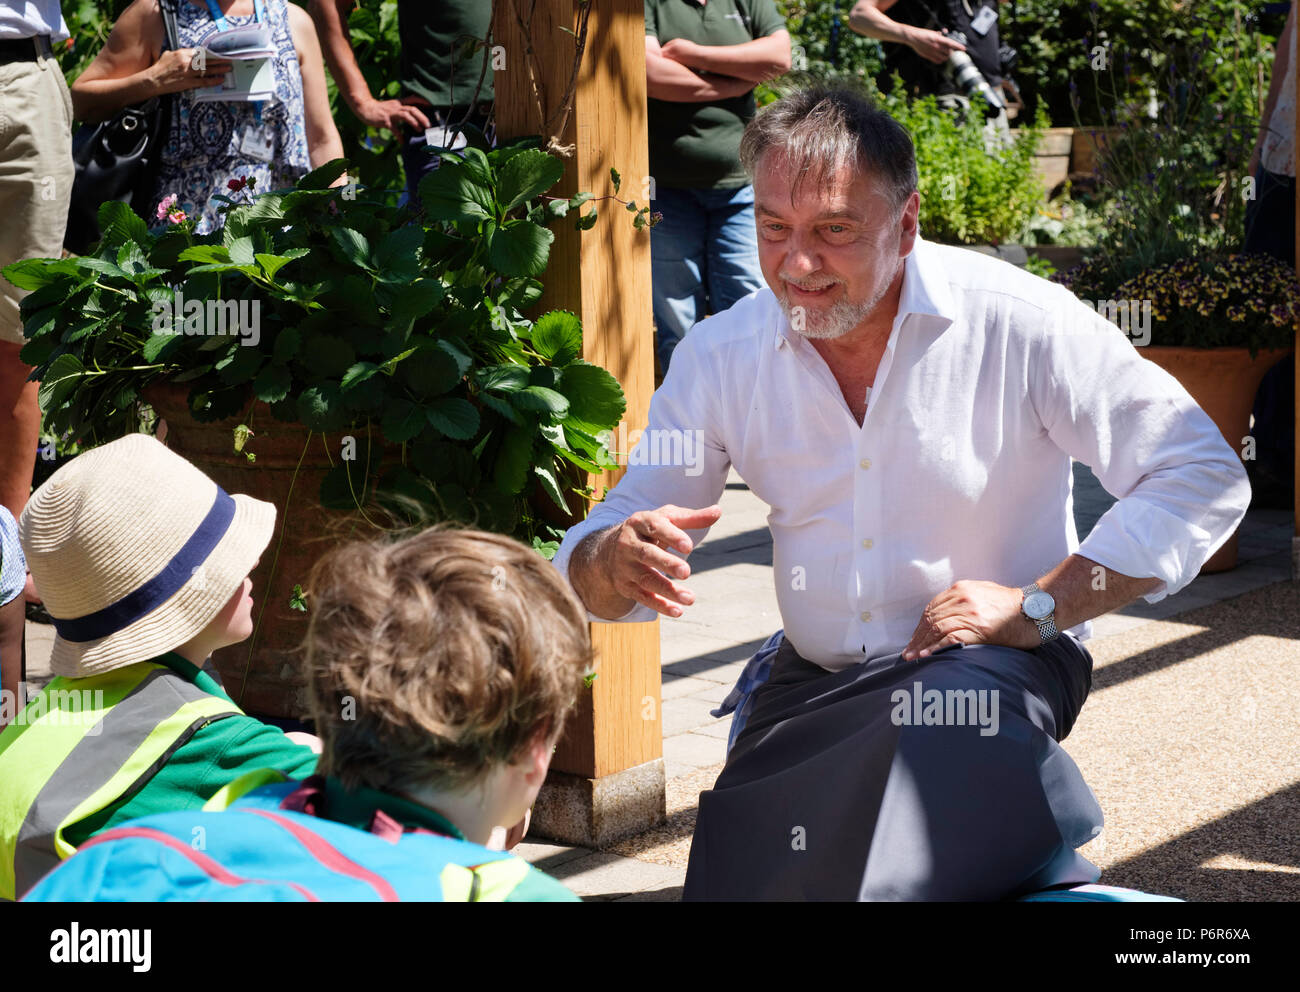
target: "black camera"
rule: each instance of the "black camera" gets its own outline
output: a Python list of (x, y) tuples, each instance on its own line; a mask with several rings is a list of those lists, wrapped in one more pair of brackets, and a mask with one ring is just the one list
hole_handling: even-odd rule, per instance
[[(985, 106), (985, 112), (988, 117), (995, 117), (1005, 109), (1005, 103), (1000, 93), (994, 90), (966, 52), (955, 50), (949, 53), (947, 64), (948, 72), (954, 83), (968, 99), (974, 101), (977, 96), (983, 99)], [(948, 37), (964, 46), (966, 42), (966, 36), (960, 31), (947, 32)]]

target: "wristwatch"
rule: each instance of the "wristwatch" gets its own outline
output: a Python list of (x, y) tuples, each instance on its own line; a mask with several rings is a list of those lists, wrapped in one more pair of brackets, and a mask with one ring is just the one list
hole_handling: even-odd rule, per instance
[(1021, 589), (1024, 598), (1021, 609), (1022, 615), (1035, 624), (1039, 631), (1042, 644), (1056, 638), (1059, 632), (1056, 626), (1054, 613), (1055, 607), (1054, 598), (1048, 593), (1040, 589), (1035, 581)]

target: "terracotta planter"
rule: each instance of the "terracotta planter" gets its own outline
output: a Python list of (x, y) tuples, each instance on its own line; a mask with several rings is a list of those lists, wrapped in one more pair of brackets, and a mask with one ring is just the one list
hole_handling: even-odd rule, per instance
[(1095, 175), (1099, 172), (1099, 158), (1113, 140), (1124, 130), (1116, 126), (1100, 127), (1075, 128), (1073, 135), (1071, 153), (1071, 172)]
[[(1261, 350), (1253, 360), (1247, 347), (1203, 348), (1147, 346), (1138, 349), (1140, 354), (1162, 367), (1176, 378), (1219, 428), (1226, 442), (1240, 454), (1250, 427), (1250, 416), (1256, 391), (1267, 370), (1290, 353), (1289, 349)], [(1206, 563), (1201, 570), (1202, 574), (1224, 571), (1236, 567), (1238, 536), (1236, 531)]]
[[(256, 631), (248, 641), (216, 652), (214, 659), (229, 694), (245, 711), (260, 715), (295, 719), (304, 717), (308, 710), (298, 651), (306, 630), (308, 614), (290, 608), (293, 586), (305, 583), (309, 568), (324, 550), (350, 532), (371, 533), (359, 515), (326, 510), (319, 505), (320, 485), (333, 464), (339, 464), (345, 435), (312, 435), (300, 424), (278, 422), (259, 404), (246, 448), (256, 453), (255, 464), (233, 449), (233, 428), (246, 420), (240, 416), (212, 423), (198, 423), (191, 418), (186, 401), (189, 386), (167, 384), (150, 387), (144, 397), (167, 422), (166, 445), (198, 466), (229, 493), (242, 493), (273, 503), (277, 509), (276, 530), (252, 577)], [(358, 441), (358, 457), (364, 457), (364, 435)], [(389, 447), (385, 463), (396, 449)]]

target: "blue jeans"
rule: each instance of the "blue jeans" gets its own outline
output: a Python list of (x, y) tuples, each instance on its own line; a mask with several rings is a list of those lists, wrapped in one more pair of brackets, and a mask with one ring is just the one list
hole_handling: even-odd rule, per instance
[[(427, 175), (437, 169), (441, 161), (438, 152), (428, 145), (424, 132), (406, 129), (403, 144), (400, 150), (406, 179), (405, 189), (399, 201), (399, 206), (408, 206), (413, 210), (418, 210), (420, 206), (418, 191), (419, 182)], [(421, 106), (433, 127), (461, 122), (467, 114), (463, 109), (437, 109)], [(495, 127), (490, 118), (491, 104), (479, 105), (478, 112), (470, 116), (469, 123), (483, 130), (490, 145), (495, 146)]]
[(659, 187), (651, 204), (652, 210), (662, 213), (662, 220), (651, 229), (653, 308), (656, 330), (656, 352), (665, 375), (675, 346), (696, 322), (709, 314), (723, 312), (740, 299), (764, 285), (758, 257), (751, 185), (732, 190), (720, 190)]

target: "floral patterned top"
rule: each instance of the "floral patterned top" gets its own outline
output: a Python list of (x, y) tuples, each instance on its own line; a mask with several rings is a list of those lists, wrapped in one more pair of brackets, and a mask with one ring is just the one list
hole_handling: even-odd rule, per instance
[[(216, 194), (229, 195), (228, 180), (255, 175), (258, 192), (292, 185), (309, 170), (302, 77), (290, 29), (287, 0), (264, 0), (266, 23), (280, 56), (274, 61), (274, 98), (260, 102), (195, 101), (196, 89), (173, 94), (169, 134), (162, 153), (156, 188), (144, 216), (149, 223), (155, 223), (159, 202), (173, 193), (177, 199), (174, 207), (197, 221), (196, 232), (207, 233), (222, 226), (223, 218), (216, 210), (224, 204), (213, 199)], [(201, 47), (219, 28), (206, 8), (188, 0), (177, 0), (177, 26), (181, 48)], [(259, 107), (262, 123), (274, 138), (274, 155), (268, 163), (240, 151), (241, 141), (249, 127), (257, 127)], [(256, 15), (225, 16), (230, 28), (252, 26)]]
[(1261, 152), (1261, 164), (1265, 170), (1278, 175), (1295, 177), (1294, 147), (1295, 141), (1295, 67), (1296, 57), (1294, 51), (1289, 58), (1284, 82), (1277, 96)]

